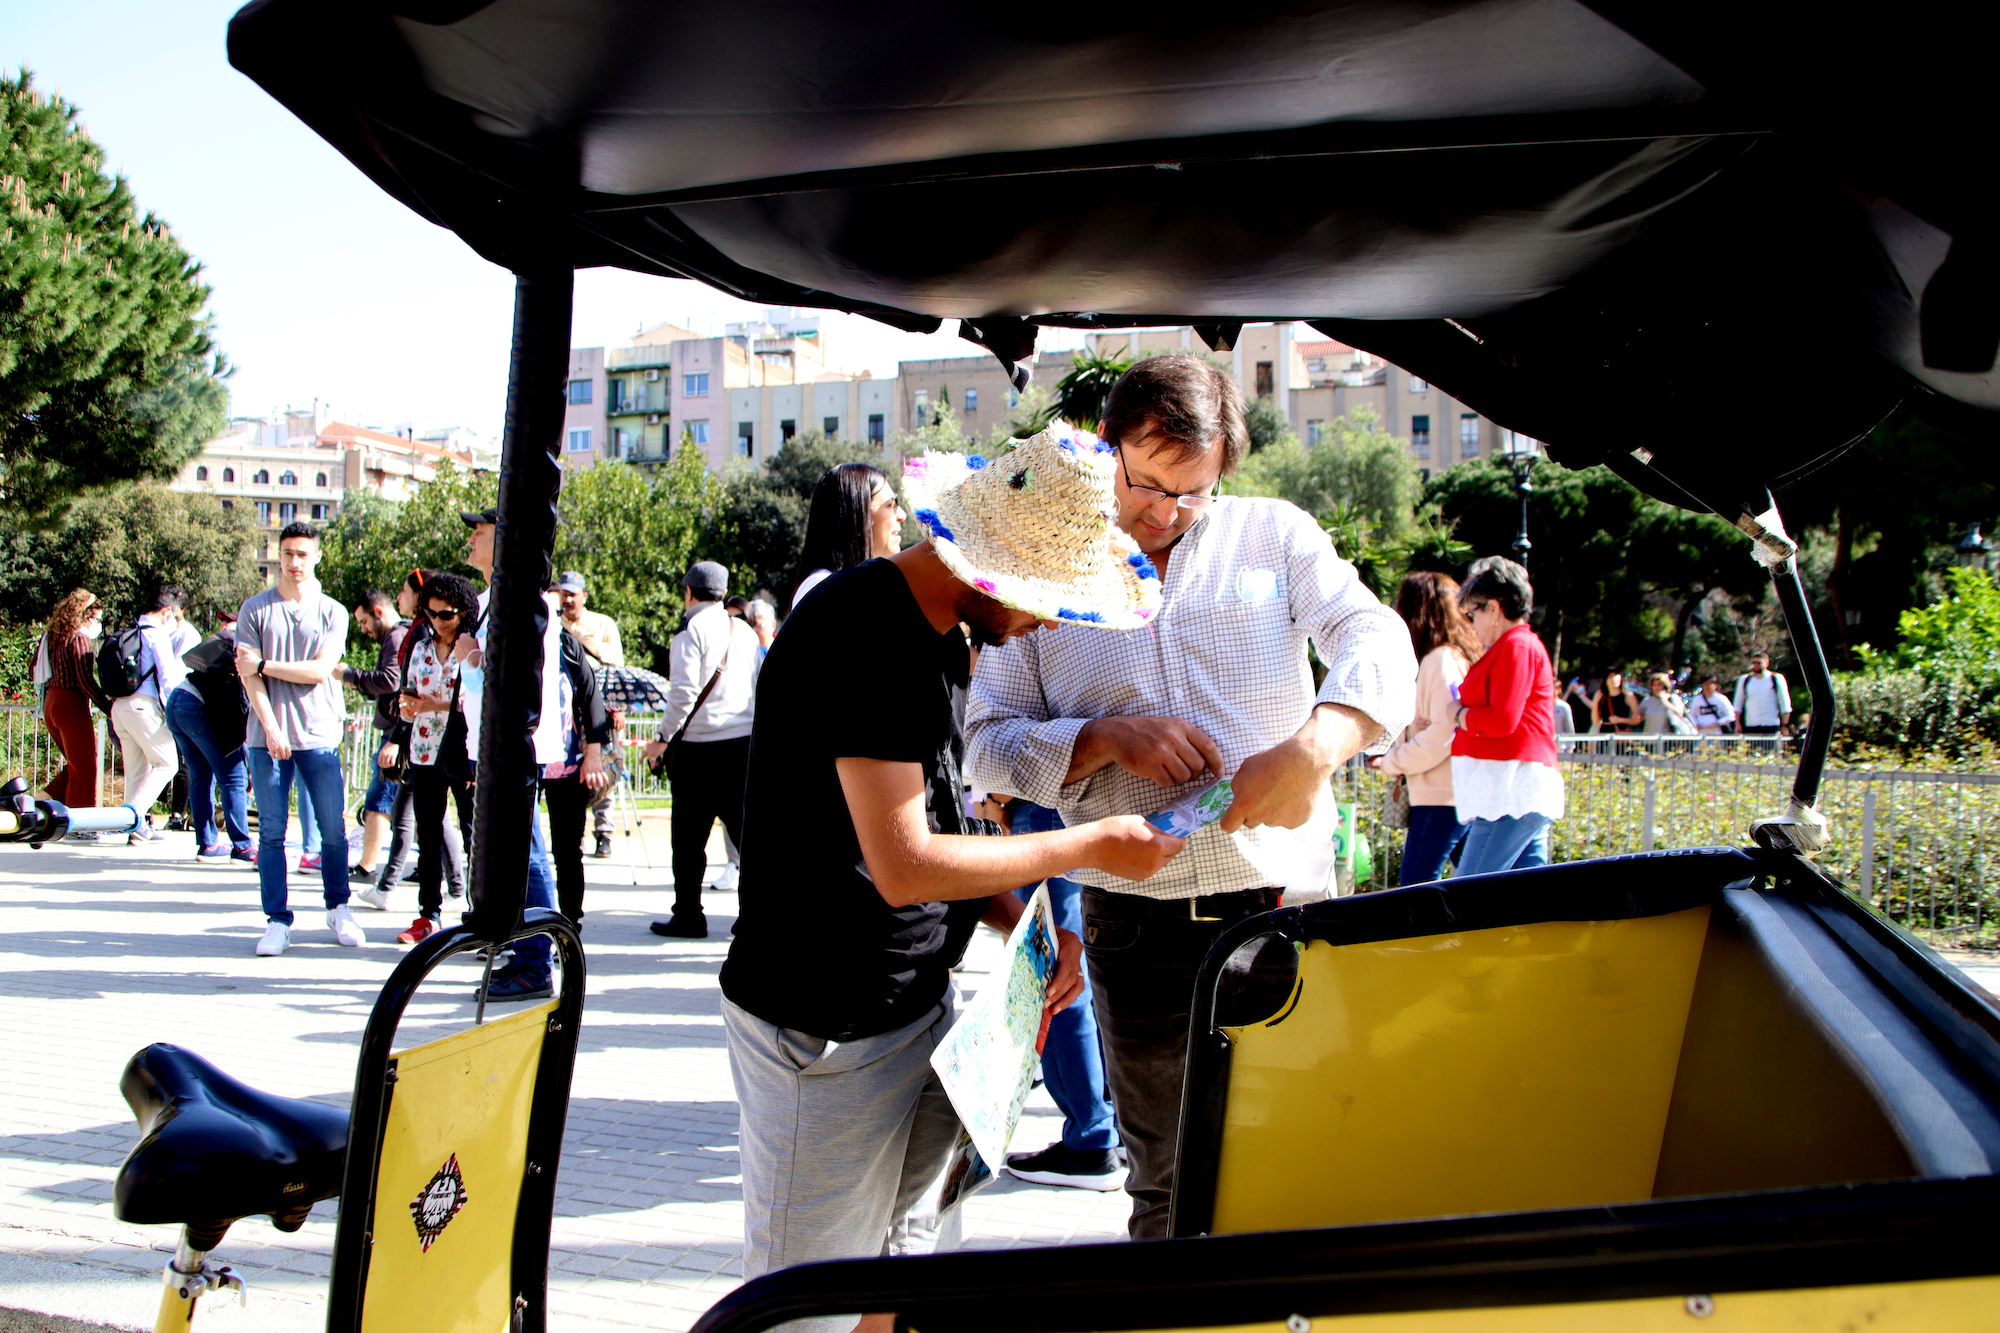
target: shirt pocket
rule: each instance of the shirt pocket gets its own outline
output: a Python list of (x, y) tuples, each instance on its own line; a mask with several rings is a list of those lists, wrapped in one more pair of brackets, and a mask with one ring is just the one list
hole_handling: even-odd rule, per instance
[(1302, 652), (1294, 652), (1296, 636), (1287, 599), (1275, 597), (1249, 601), (1225, 601), (1193, 609), (1182, 621), (1182, 646), (1188, 660), (1190, 689), (1200, 693), (1214, 693), (1227, 700), (1281, 697), (1296, 688), (1306, 671)]

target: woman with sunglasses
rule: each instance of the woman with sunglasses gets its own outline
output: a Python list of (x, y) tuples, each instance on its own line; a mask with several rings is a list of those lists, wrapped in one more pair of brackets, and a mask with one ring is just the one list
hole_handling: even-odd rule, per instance
[(440, 927), (442, 904), (442, 858), (448, 802), (455, 802), (461, 821), (470, 817), (472, 765), (466, 742), (467, 728), (461, 697), (463, 658), (461, 639), (476, 631), (479, 615), (477, 595), (465, 579), (446, 572), (425, 576), (419, 613), (431, 629), (410, 651), (399, 699), (400, 715), (410, 723), (410, 784), (418, 851), (419, 916), (397, 938), (402, 943), (417, 943)]
[[(97, 683), (90, 643), (102, 633), (102, 605), (95, 596), (79, 588), (64, 596), (52, 612), (45, 638), (51, 676), (42, 702), (45, 726), (55, 738), (64, 762), (45, 786), (50, 798), (71, 807), (97, 806), (100, 797), (92, 703), (109, 714), (110, 703)], [(70, 842), (99, 841), (97, 834), (70, 834)]]
[(812, 589), (833, 573), (897, 553), (901, 548), (901, 528), (906, 516), (886, 475), (870, 464), (855, 462), (840, 465), (828, 471), (817, 484), (811, 497), (807, 526), (799, 568), (803, 571), (789, 605), (796, 606)]
[(1555, 683), (1550, 656), (1527, 623), (1533, 595), (1525, 568), (1504, 558), (1490, 557), (1475, 563), (1459, 599), (1484, 650), (1459, 687), (1450, 765), (1457, 817), (1468, 824), (1457, 873), (1465, 876), (1549, 863), (1548, 829), (1564, 812), (1565, 796), (1554, 737), (1553, 706)]

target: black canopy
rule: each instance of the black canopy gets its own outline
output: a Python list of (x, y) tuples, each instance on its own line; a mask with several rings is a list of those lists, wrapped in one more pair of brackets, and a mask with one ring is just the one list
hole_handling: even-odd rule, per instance
[(919, 331), (951, 318), (1005, 361), (1025, 359), (1037, 324), (1106, 329), (1185, 321), (1224, 346), (1242, 321), (1296, 318), (1420, 374), (1576, 467), (1605, 460), (1652, 491), (1733, 515), (1773, 484), (1838, 452), (1903, 400), (1984, 447), (2000, 417), (1995, 221), (1979, 204), (1992, 111), (1976, 10), (1919, 0), (1866, 16), (1776, 4), (1453, 0), (1027, 9), (954, 0), (692, 4), (660, 0), (257, 0), (231, 23), (230, 59), (399, 200), (516, 272), (560, 262), (694, 278), (750, 300), (854, 311)]

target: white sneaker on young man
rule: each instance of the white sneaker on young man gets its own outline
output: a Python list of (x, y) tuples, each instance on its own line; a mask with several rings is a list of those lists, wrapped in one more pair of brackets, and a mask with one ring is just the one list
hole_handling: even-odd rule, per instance
[(737, 891), (739, 874), (736, 864), (726, 864), (710, 887), (714, 890), (720, 892), (733, 892)]
[(273, 920), (268, 922), (264, 933), (255, 947), (255, 956), (268, 957), (283, 955), (289, 945), (289, 926), (285, 923)]
[(389, 911), (389, 894), (381, 889), (372, 886), (356, 890), (351, 897), (376, 910)]
[(365, 943), (365, 935), (354, 919), (350, 908), (344, 904), (327, 911), (327, 926), (334, 936), (336, 944), (346, 947), (358, 947)]

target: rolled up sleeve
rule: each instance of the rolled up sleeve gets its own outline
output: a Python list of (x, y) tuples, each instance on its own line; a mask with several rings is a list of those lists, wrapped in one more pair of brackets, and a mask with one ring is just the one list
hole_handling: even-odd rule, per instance
[(1327, 672), (1314, 702), (1352, 707), (1382, 726), (1383, 734), (1369, 749), (1379, 753), (1414, 717), (1417, 664), (1406, 625), (1362, 583), (1353, 565), (1338, 556), (1328, 535), (1301, 511), (1288, 540), (1293, 620), (1307, 631)]
[(1040, 684), (1037, 655), (1031, 634), (982, 652), (970, 686), (966, 718), (967, 740), (966, 777), (976, 791), (1004, 793), (1055, 809), (1063, 802), (1064, 786), (1078, 735), (1090, 719), (1052, 718)]

